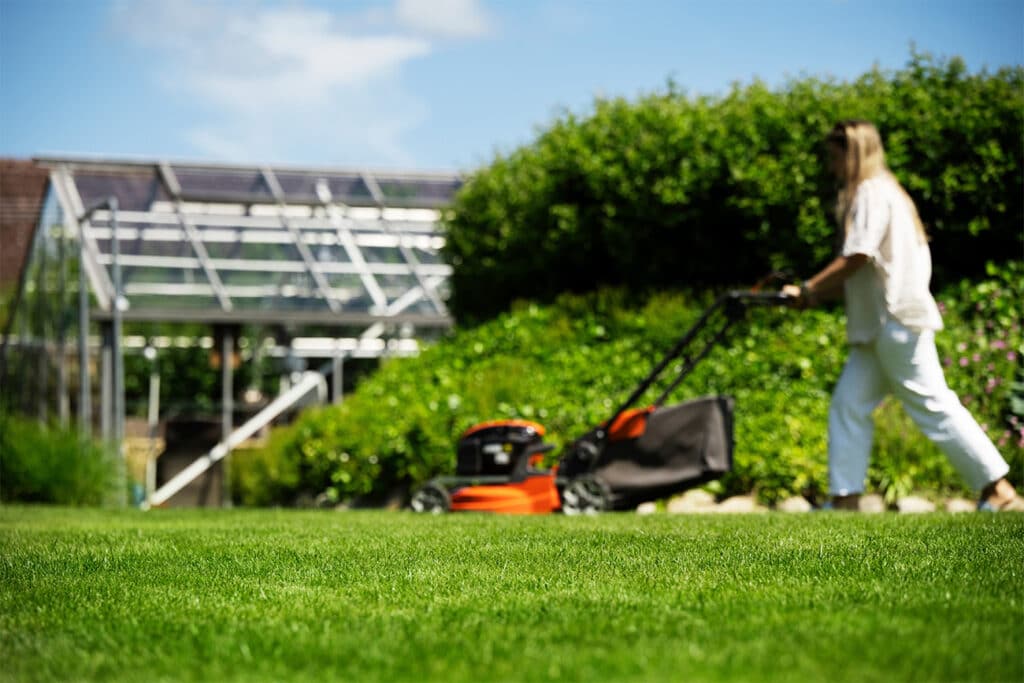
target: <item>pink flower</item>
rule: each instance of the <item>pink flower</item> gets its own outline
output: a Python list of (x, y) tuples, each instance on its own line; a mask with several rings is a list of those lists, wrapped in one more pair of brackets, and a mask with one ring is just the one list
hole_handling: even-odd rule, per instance
[(1002, 340), (994, 340), (991, 344), (991, 348), (999, 350), (1006, 348), (1006, 343)]
[(1017, 357), (1017, 354), (1013, 351), (1009, 351), (1006, 356), (1007, 360), (1011, 361), (1015, 361)]
[(952, 359), (948, 356), (944, 358), (943, 363), (944, 367), (950, 367), (952, 364)]
[(956, 347), (957, 351), (962, 352), (966, 351), (968, 345), (964, 342), (959, 342)]
[(972, 355), (972, 361), (974, 362), (978, 362), (982, 359), (981, 358), (980, 354), (976, 353)]
[(969, 362), (967, 358), (965, 357), (961, 357), (959, 361), (959, 365), (962, 367), (966, 367), (967, 366)]

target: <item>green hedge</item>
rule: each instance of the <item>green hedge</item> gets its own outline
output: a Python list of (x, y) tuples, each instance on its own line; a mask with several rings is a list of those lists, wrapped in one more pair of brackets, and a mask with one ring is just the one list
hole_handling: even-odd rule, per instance
[(1018, 257), (1022, 253), (1024, 122), (1024, 67), (1008, 67), (993, 73), (968, 74), (961, 59), (938, 60), (914, 53), (903, 71), (872, 71), (849, 83), (801, 77), (773, 90), (760, 83), (737, 85), (724, 97), (692, 97), (670, 82), (666, 91), (634, 100), (600, 99), (586, 115), (566, 113), (540, 133), (533, 143), (501, 156), (470, 176), (444, 219), (447, 231), (446, 258), (453, 266), (451, 307), (463, 324), (502, 312), (516, 298), (550, 301), (563, 292), (588, 292), (600, 286), (625, 286), (635, 291), (717, 286), (755, 279), (770, 269), (794, 269), (802, 274), (831, 257), (834, 242), (833, 185), (825, 170), (823, 135), (840, 118), (861, 117), (876, 121), (885, 138), (890, 165), (915, 199), (933, 237), (936, 283), (943, 287), (965, 277), (979, 277), (987, 260)]
[[(454, 470), (455, 443), (462, 431), (481, 421), (503, 418), (532, 418), (548, 427), (547, 440), (560, 447), (605, 419), (710, 301), (709, 297), (662, 293), (642, 300), (621, 290), (605, 290), (585, 296), (562, 295), (553, 306), (525, 303), (483, 325), (460, 331), (414, 358), (390, 360), (341, 405), (306, 411), (292, 426), (273, 432), (271, 447), (261, 453), (240, 455), (233, 464), (240, 502), (287, 503), (302, 495), (338, 500), (381, 493)], [(768, 502), (796, 493), (819, 499), (827, 489), (826, 420), (829, 397), (845, 356), (843, 313), (838, 310), (809, 311), (759, 310), (741, 323), (726, 344), (716, 349), (678, 390), (677, 399), (714, 393), (732, 394), (737, 400), (735, 470), (714, 488), (722, 495), (753, 491)], [(962, 283), (948, 289), (941, 298), (948, 329), (937, 342), (952, 385), (1019, 473), (1024, 465), (1024, 425), (1010, 412), (1012, 384), (1024, 347), (1020, 323), (1024, 293), (1024, 267), (1016, 262), (989, 271), (990, 277), (980, 284)], [(912, 490), (965, 492), (961, 481), (931, 443), (916, 431), (896, 404), (888, 403), (879, 410), (876, 448), (868, 485), (892, 498)]]
[(118, 461), (108, 450), (91, 441), (83, 441), (76, 431), (53, 425), (45, 425), (35, 420), (0, 413), (0, 499), (7, 502), (51, 503), (65, 505), (97, 505), (117, 502), (118, 480)]

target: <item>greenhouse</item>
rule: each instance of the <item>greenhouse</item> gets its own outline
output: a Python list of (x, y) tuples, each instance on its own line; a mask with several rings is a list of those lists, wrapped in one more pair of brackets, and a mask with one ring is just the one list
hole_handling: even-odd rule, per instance
[(450, 268), (439, 256), (444, 240), (438, 217), (462, 182), (456, 174), (242, 166), (46, 157), (35, 162), (49, 170), (49, 187), (4, 332), (0, 360), (0, 386), (8, 409), (79, 428), (127, 453), (126, 437), (138, 436), (171, 449), (175, 419), (184, 424), (179, 431), (195, 435), (197, 415), (216, 425), (207, 445), (176, 473), (158, 471), (155, 446), (144, 460), (145, 504), (163, 504), (259, 430), (310, 400), (342, 400), (347, 365), (387, 356), (416, 354), (421, 342), (440, 335), (453, 324), (445, 305)]

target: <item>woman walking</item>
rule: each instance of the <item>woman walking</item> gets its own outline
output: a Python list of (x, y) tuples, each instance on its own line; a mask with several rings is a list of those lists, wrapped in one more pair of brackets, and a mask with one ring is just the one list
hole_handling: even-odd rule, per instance
[(844, 239), (840, 256), (801, 285), (788, 285), (782, 290), (794, 298), (795, 306), (805, 308), (830, 295), (844, 294), (847, 319), (848, 359), (833, 393), (829, 416), (829, 469), (830, 491), (835, 509), (857, 509), (866, 478), (874, 430), (872, 412), (887, 394), (896, 396), (919, 428), (944, 452), (969, 485), (980, 491), (979, 509), (1024, 511), (1024, 501), (1006, 478), (1010, 468), (978, 424), (946, 384), (934, 343), (934, 332), (943, 328), (939, 310), (929, 290), (931, 258), (925, 232), (913, 201), (886, 166), (881, 138), (875, 126), (861, 119), (839, 122), (826, 137), (830, 168), (840, 182), (836, 213)]

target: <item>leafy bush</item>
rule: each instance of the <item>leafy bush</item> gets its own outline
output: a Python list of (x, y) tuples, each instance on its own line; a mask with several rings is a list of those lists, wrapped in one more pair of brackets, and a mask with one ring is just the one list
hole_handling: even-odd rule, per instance
[(98, 505), (110, 502), (117, 491), (118, 463), (114, 456), (96, 443), (82, 440), (79, 434), (74, 431), (10, 415), (0, 414), (0, 497), (8, 502), (54, 503), (64, 505)]
[(961, 59), (938, 60), (914, 53), (905, 69), (894, 72), (874, 70), (849, 83), (803, 78), (772, 91), (759, 82), (733, 88), (725, 97), (689, 97), (670, 82), (665, 92), (647, 95), (636, 101), (599, 99), (587, 114), (564, 113), (530, 144), (500, 157), (470, 176), (444, 219), (447, 230), (446, 258), (453, 266), (451, 307), (462, 323), (500, 313), (516, 298), (550, 301), (563, 292), (587, 292), (599, 286), (625, 286), (637, 290), (728, 285), (737, 281), (753, 281), (769, 268), (805, 269), (830, 257), (834, 242), (833, 186), (825, 171), (823, 136), (836, 120), (858, 116), (875, 121), (884, 135), (891, 167), (915, 199), (933, 237), (937, 285), (980, 276), (988, 259), (1017, 257), (1022, 251), (1024, 157), (1024, 67), (1004, 68), (995, 73), (968, 74)]
[[(481, 421), (504, 418), (534, 419), (548, 427), (547, 440), (560, 447), (607, 418), (711, 300), (707, 297), (663, 293), (642, 300), (621, 290), (604, 290), (585, 296), (562, 295), (553, 306), (524, 303), (484, 325), (460, 331), (414, 358), (390, 360), (341, 405), (304, 412), (294, 425), (276, 432), (271, 447), (259, 458), (265, 474), (252, 467), (244, 474), (251, 488), (264, 490), (251, 500), (287, 502), (302, 492), (338, 500), (413, 484), (454, 469), (455, 442), (464, 430)], [(754, 310), (679, 388), (672, 401), (721, 392), (737, 399), (735, 470), (711, 488), (723, 495), (754, 491), (767, 503), (794, 493), (819, 498), (827, 491), (827, 411), (830, 394), (845, 357), (845, 332), (841, 310), (820, 310), (805, 312)], [(979, 284), (962, 283), (943, 296), (948, 331), (939, 335), (940, 353), (949, 358), (948, 378), (1019, 473), (1024, 462), (1024, 445), (1010, 409), (1011, 383), (1021, 357), (1020, 301), (1024, 300), (1024, 269), (1017, 263), (990, 270), (991, 278)], [(892, 497), (917, 489), (965, 493), (963, 484), (938, 450), (912, 426), (897, 405), (886, 404), (880, 411), (869, 486)], [(658, 395), (654, 388), (640, 400), (650, 403)], [(287, 474), (276, 480), (270, 473), (276, 470)]]
[(233, 451), (231, 455), (231, 466), (228, 471), (231, 478), (231, 494), (235, 503), (248, 506), (268, 506), (293, 503), (297, 495), (302, 489), (302, 478), (298, 465), (299, 461), (293, 458), (279, 457), (284, 447), (283, 440), (291, 438), (286, 430), (277, 429), (271, 432), (268, 443), (263, 448), (249, 448)]

